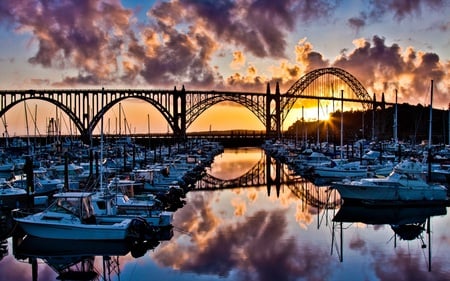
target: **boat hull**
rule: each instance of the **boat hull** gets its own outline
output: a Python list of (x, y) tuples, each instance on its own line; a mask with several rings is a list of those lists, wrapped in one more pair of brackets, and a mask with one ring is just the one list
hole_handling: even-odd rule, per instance
[(317, 168), (317, 166), (314, 170), (314, 174), (321, 177), (328, 178), (337, 178), (335, 179), (344, 178), (359, 178), (366, 177), (368, 173), (367, 172), (366, 170), (345, 170), (331, 169)]
[(447, 199), (447, 191), (443, 189), (426, 188), (414, 189), (406, 187), (375, 186), (355, 185), (344, 183), (334, 183), (333, 188), (337, 189), (341, 197), (344, 201), (357, 202), (366, 202), (368, 203), (373, 202), (387, 204), (407, 203), (412, 204), (423, 204), (444, 203)]
[(128, 237), (128, 228), (131, 220), (125, 220), (121, 222), (110, 225), (92, 224), (84, 224), (54, 223), (42, 222), (27, 218), (15, 218), (15, 219), (26, 233), (40, 238), (84, 240), (120, 240)]
[(16, 194), (12, 195), (0, 195), (0, 208), (12, 209), (16, 208), (25, 207), (27, 206), (28, 200), (31, 200), (27, 194)]

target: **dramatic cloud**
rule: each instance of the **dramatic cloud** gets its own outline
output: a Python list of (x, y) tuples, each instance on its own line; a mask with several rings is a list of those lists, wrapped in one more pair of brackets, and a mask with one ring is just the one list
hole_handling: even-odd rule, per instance
[[(399, 98), (402, 102), (419, 103), (429, 103), (423, 99), (430, 92), (430, 80), (434, 80), (436, 84), (444, 85), (448, 83), (445, 79), (445, 73), (448, 73), (448, 68), (440, 60), (438, 55), (434, 53), (417, 52), (411, 47), (404, 51), (395, 43), (388, 47), (385, 43), (385, 39), (378, 36), (374, 36), (371, 41), (365, 39), (355, 40), (355, 49), (348, 54), (344, 53), (332, 65), (344, 69), (351, 73), (365, 86), (369, 93), (377, 93), (379, 98), (381, 93), (392, 94), (396, 88), (399, 94)], [(442, 103), (449, 98), (450, 93), (447, 89), (440, 97), (436, 95), (436, 102)], [(416, 97), (423, 97), (419, 99)]]
[[(328, 253), (315, 250), (309, 247), (300, 248), (296, 243), (294, 237), (286, 237), (287, 222), (283, 210), (269, 211), (259, 211), (251, 216), (247, 217), (240, 223), (222, 223), (218, 225), (211, 225), (209, 229), (204, 228), (199, 233), (190, 227), (192, 244), (184, 243), (181, 238), (178, 243), (173, 240), (168, 244), (161, 247), (154, 255), (155, 260), (165, 266), (173, 267), (185, 271), (190, 271), (200, 274), (211, 274), (225, 277), (233, 273), (237, 280), (296, 280), (300, 277), (308, 276), (312, 280), (323, 280), (329, 273), (329, 267), (318, 266), (314, 261), (319, 260), (323, 262), (331, 257)], [(198, 214), (193, 210), (200, 210), (205, 207), (211, 209), (205, 201), (196, 201), (191, 210), (181, 210), (183, 222), (187, 225), (199, 225), (198, 220), (202, 221), (205, 217)], [(216, 261), (220, 255), (220, 262)], [(181, 256), (180, 253), (189, 253)]]
[(230, 43), (234, 45), (241, 46), (247, 51), (256, 56), (261, 58), (269, 56), (274, 57), (284, 57), (285, 55), (287, 32), (293, 30), (297, 21), (305, 23), (329, 16), (337, 5), (332, 1), (321, 0), (319, 1), (294, 1), (290, 0), (274, 1), (266, 0), (244, 1), (234, 1), (228, 0), (208, 2), (203, 1), (181, 0), (173, 2), (185, 9), (187, 15), (183, 20), (189, 21), (193, 19), (197, 19), (197, 24), (201, 24), (208, 28), (219, 41), (226, 43)]
[[(123, 46), (127, 40), (126, 36), (129, 31), (132, 12), (121, 7), (119, 0), (82, 0), (80, 1), (8, 1), (0, 3), (0, 10), (3, 20), (14, 26), (18, 32), (30, 32), (37, 43), (38, 47), (37, 53), (29, 59), (30, 64), (41, 65), (48, 68), (58, 68), (62, 69), (73, 67), (79, 69), (80, 73), (78, 78), (67, 79), (66, 83), (81, 79), (83, 83), (101, 84), (101, 81), (111, 80), (118, 69), (118, 63), (117, 58), (120, 54)], [(91, 77), (86, 80), (86, 76)]]
[[(59, 77), (28, 78), (32, 85), (42, 86), (75, 87), (79, 85), (117, 85), (155, 87), (169, 87), (185, 85), (189, 89), (243, 90), (257, 92), (264, 91), (268, 82), (273, 86), (278, 82), (282, 92), (286, 90), (305, 74), (314, 69), (331, 66), (342, 67), (360, 80), (370, 93), (393, 92), (397, 87), (402, 102), (426, 102), (416, 97), (425, 95), (429, 90), (430, 79), (434, 79), (438, 91), (436, 104), (447, 104), (450, 92), (450, 84), (448, 80), (449, 62), (443, 60), (435, 52), (403, 47), (396, 43), (388, 45), (385, 38), (380, 35), (354, 40), (354, 49), (346, 49), (338, 58), (327, 58), (307, 40), (302, 30), (322, 22), (334, 21), (335, 11), (343, 3), (339, 1), (247, 0), (196, 1), (190, 0), (156, 1), (146, 13), (147, 19), (136, 18), (139, 12), (124, 8), (119, 0), (45, 1), (41, 0), (23, 1), (4, 1), (0, 3), (0, 22), (17, 33), (31, 34), (29, 46), (34, 53), (27, 59), (31, 65), (63, 71)], [(371, 23), (390, 15), (397, 21), (429, 11), (437, 11), (445, 3), (441, 0), (423, 1), (390, 0), (386, 1), (372, 1), (343, 22), (358, 32)], [(436, 20), (433, 27), (425, 27), (444, 32), (448, 31), (448, 20)], [(295, 47), (288, 47), (288, 42), (299, 40)], [(225, 73), (223, 64), (232, 72)], [(217, 65), (217, 57), (223, 65)]]

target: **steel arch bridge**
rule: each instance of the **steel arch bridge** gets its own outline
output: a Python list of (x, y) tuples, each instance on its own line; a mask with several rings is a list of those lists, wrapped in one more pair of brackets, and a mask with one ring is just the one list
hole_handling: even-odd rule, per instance
[(279, 198), (281, 185), (285, 185), (294, 196), (310, 206), (322, 209), (333, 209), (341, 204), (340, 198), (330, 198), (331, 192), (326, 188), (316, 186), (304, 178), (299, 176), (295, 176), (290, 173), (285, 165), (283, 165), (277, 160), (267, 155), (264, 156), (250, 169), (242, 175), (232, 179), (220, 179), (208, 173), (198, 181), (191, 191), (212, 191), (228, 189), (243, 188), (260, 188), (267, 187), (267, 194), (269, 197), (273, 185)]
[(201, 114), (214, 105), (223, 102), (233, 102), (244, 106), (265, 125), (267, 137), (272, 137), (274, 132), (280, 135), (281, 125), (297, 100), (301, 98), (316, 99), (341, 100), (333, 95), (313, 94), (307, 91), (308, 87), (318, 81), (323, 84), (321, 88), (324, 88), (326, 83), (330, 83), (330, 76), (339, 79), (349, 86), (355, 97), (342, 99), (344, 101), (361, 102), (364, 108), (376, 105), (375, 97), (373, 101), (359, 81), (349, 73), (339, 68), (322, 68), (310, 72), (302, 77), (285, 93), (281, 94), (277, 82), (275, 94), (271, 94), (269, 83), (265, 93), (214, 91), (186, 91), (184, 85), (180, 91), (175, 88), (171, 90), (109, 89), (66, 89), (44, 90), (6, 90), (0, 91), (0, 117), (20, 103), (35, 99), (42, 100), (54, 105), (68, 115), (84, 141), (88, 141), (94, 130), (109, 109), (127, 99), (138, 99), (150, 104), (160, 112), (171, 128), (175, 136), (181, 139), (185, 138), (187, 129)]

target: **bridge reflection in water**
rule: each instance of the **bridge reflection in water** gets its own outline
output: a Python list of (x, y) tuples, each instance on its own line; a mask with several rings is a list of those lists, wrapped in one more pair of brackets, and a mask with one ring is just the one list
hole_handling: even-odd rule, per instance
[(214, 191), (226, 189), (249, 188), (261, 188), (266, 187), (268, 196), (271, 197), (273, 187), (278, 198), (281, 192), (288, 191), (300, 199), (302, 210), (306, 209), (308, 206), (316, 208), (319, 210), (336, 210), (341, 204), (341, 200), (339, 194), (328, 186), (318, 186), (302, 176), (297, 175), (279, 160), (271, 157), (265, 153), (261, 153), (261, 158), (252, 168), (247, 171), (242, 171), (242, 175), (231, 179), (221, 179), (212, 175), (207, 171), (206, 175), (199, 181), (196, 184), (192, 191)]

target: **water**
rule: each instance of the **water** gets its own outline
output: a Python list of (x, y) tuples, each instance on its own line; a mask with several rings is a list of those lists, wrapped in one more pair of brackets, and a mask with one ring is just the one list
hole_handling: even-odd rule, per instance
[[(227, 150), (216, 158), (208, 173), (217, 179), (228, 180), (223, 186), (231, 187), (237, 182), (246, 187), (215, 190), (197, 190), (187, 193), (187, 204), (174, 214), (174, 234), (169, 241), (163, 241), (154, 248), (150, 245), (143, 249), (141, 254), (131, 253), (120, 245), (71, 245), (76, 249), (86, 247), (92, 251), (97, 248), (107, 251), (85, 261), (83, 267), (97, 270), (99, 280), (326, 280), (450, 280), (450, 238), (447, 232), (449, 221), (446, 208), (397, 208), (385, 209), (349, 208), (339, 205), (339, 195), (325, 186), (317, 186), (290, 174), (286, 167), (278, 165), (283, 170), (277, 174), (275, 162), (269, 166), (270, 176), (265, 168), (266, 157), (259, 147)], [(12, 239), (8, 238), (6, 253), (0, 261), (0, 280), (32, 280), (32, 264), (29, 259), (19, 259), (13, 254)], [(38, 280), (55, 280), (58, 276), (55, 268), (67, 261), (63, 253), (56, 251), (59, 256), (40, 257), (36, 260)], [(421, 222), (424, 229), (418, 231), (419, 235), (405, 240), (394, 234), (395, 225), (404, 223)], [(236, 180), (249, 171), (257, 171), (240, 181)], [(345, 222), (333, 222), (334, 217)], [(53, 264), (53, 268), (46, 264), (50, 260)], [(277, 179), (290, 184), (277, 183)], [(425, 219), (431, 216), (428, 226)], [(271, 185), (266, 184), (268, 178)], [(430, 234), (426, 234), (429, 226)]]

